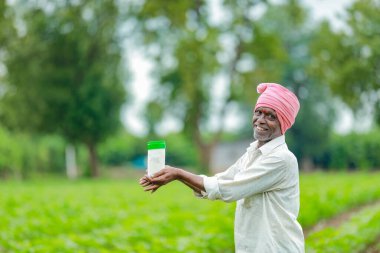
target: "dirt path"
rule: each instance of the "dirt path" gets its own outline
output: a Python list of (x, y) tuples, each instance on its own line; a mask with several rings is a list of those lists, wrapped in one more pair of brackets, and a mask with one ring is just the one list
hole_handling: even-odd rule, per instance
[[(312, 233), (317, 232), (324, 229), (328, 227), (332, 227), (334, 228), (338, 227), (343, 223), (347, 221), (354, 215), (358, 212), (367, 208), (373, 207), (380, 204), (380, 200), (376, 200), (378, 201), (373, 202), (360, 206), (354, 208), (347, 211), (343, 213), (326, 220), (323, 220), (312, 227), (304, 231), (305, 237), (306, 238)], [(371, 253), (378, 252), (376, 251), (375, 251)]]
[[(357, 213), (367, 208), (375, 207), (376, 206), (380, 205), (380, 200), (377, 200), (377, 201), (366, 204), (349, 210), (330, 219), (324, 220), (320, 222), (311, 228), (304, 231), (305, 237), (306, 238), (312, 233), (317, 232), (324, 229), (328, 227), (336, 228), (338, 227), (348, 220)], [(368, 246), (362, 253), (380, 253), (380, 236), (375, 242)]]
[(377, 239), (377, 244), (373, 245), (369, 247), (365, 250), (365, 253), (380, 253), (380, 238)]
[(369, 245), (365, 251), (362, 252), (364, 253), (380, 253), (380, 237), (378, 237), (373, 244)]

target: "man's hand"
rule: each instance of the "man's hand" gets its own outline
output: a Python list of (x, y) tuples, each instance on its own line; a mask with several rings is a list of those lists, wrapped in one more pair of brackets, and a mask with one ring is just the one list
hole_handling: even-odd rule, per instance
[(152, 194), (159, 188), (164, 185), (175, 180), (178, 180), (196, 192), (200, 194), (206, 191), (204, 185), (203, 181), (203, 177), (189, 172), (182, 169), (172, 167), (166, 165), (165, 168), (156, 173), (151, 177), (146, 175), (140, 179), (140, 184), (144, 189), (146, 191), (151, 191)]
[[(151, 182), (151, 178), (149, 176), (145, 175), (139, 180), (139, 184), (143, 187), (145, 191), (152, 191), (152, 193), (156, 190), (153, 186), (155, 185)], [(158, 190), (158, 187), (157, 188)]]
[(151, 193), (154, 193), (157, 189), (166, 184), (179, 178), (179, 169), (169, 166), (165, 166), (165, 168), (156, 173), (151, 177), (148, 177), (146, 174), (145, 176), (141, 178), (139, 182), (142, 187), (144, 187), (144, 191), (151, 191)]

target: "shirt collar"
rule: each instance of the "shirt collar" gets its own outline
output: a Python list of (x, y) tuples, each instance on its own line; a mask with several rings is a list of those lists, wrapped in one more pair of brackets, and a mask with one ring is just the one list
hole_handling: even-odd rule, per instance
[[(266, 143), (262, 146), (259, 149), (263, 155), (266, 154), (270, 153), (272, 150), (281, 145), (285, 143), (285, 135), (280, 135), (280, 136)], [(247, 151), (253, 151), (257, 150), (257, 146), (258, 142), (257, 140), (253, 142), (250, 145), (247, 149)]]

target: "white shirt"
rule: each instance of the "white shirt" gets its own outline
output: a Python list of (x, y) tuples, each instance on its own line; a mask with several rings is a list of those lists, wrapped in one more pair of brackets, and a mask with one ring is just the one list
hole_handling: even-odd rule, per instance
[(252, 143), (243, 156), (227, 170), (212, 177), (203, 176), (206, 193), (202, 192), (203, 197), (213, 200), (218, 199), (228, 202), (237, 201), (235, 216), (235, 226), (234, 230), (235, 242), (235, 252), (240, 253), (283, 253), (287, 252), (292, 253), (304, 252), (304, 238), (301, 226), (297, 220), (299, 209), (299, 184), (298, 163), (293, 153), (288, 150), (284, 135), (274, 139), (257, 149), (257, 141)]

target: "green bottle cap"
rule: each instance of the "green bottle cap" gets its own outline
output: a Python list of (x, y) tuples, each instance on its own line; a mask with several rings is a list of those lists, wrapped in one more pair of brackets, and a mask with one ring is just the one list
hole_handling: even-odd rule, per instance
[(147, 148), (148, 150), (155, 149), (164, 149), (166, 148), (166, 144), (165, 141), (159, 140), (161, 141), (149, 141), (147, 144)]

